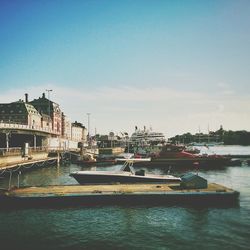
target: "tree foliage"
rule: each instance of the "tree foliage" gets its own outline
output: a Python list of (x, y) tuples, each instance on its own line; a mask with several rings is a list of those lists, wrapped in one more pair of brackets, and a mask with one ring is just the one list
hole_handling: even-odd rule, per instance
[(189, 133), (185, 133), (181, 135), (177, 135), (169, 139), (172, 143), (180, 143), (189, 144), (194, 142), (201, 143), (207, 143), (220, 142), (224, 144), (225, 145), (250, 145), (250, 132), (243, 130), (239, 131), (235, 131), (229, 130), (230, 131), (223, 130), (222, 126), (220, 129), (214, 132), (210, 131), (209, 134), (198, 133), (194, 134)]

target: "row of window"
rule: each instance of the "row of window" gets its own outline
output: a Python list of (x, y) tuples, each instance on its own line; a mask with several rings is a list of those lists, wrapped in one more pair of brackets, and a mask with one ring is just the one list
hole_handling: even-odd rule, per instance
[[(4, 114), (5, 112), (6, 114), (10, 113), (13, 114), (11, 113), (16, 113), (18, 112), (14, 112), (14, 110), (7, 111), (7, 112), (4, 110), (3, 110), (0, 112)], [(38, 114), (39, 114), (37, 111), (33, 110), (28, 110), (29, 113)], [(18, 113), (24, 113), (23, 112), (23, 110), (19, 110)]]
[(15, 120), (14, 118), (14, 120), (12, 119), (11, 121), (7, 119), (5, 120), (1, 119), (0, 122), (1, 123), (13, 123), (18, 124), (25, 125), (26, 121), (25, 120), (21, 121), (20, 119)]
[[(3, 113), (4, 114), (5, 113), (7, 114), (12, 113), (10, 114), (14, 113), (16, 113), (18, 112), (14, 112), (13, 110), (6, 112), (4, 111), (6, 110), (2, 110), (1, 113)], [(18, 113), (19, 113), (23, 113), (23, 110), (19, 110)]]
[(3, 120), (9, 119), (7, 120), (20, 119), (24, 119), (27, 117), (25, 116), (9, 116), (5, 115), (7, 116), (0, 116), (0, 120), (4, 119)]

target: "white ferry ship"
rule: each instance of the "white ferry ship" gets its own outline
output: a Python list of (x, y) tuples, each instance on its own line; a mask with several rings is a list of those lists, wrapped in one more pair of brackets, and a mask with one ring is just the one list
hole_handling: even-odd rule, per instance
[(143, 130), (141, 130), (136, 127), (135, 128), (135, 132), (131, 135), (130, 139), (130, 143), (138, 145), (153, 145), (162, 144), (167, 141), (166, 140), (164, 134), (160, 132), (156, 132), (152, 131), (152, 128), (148, 129), (147, 130), (145, 126)]

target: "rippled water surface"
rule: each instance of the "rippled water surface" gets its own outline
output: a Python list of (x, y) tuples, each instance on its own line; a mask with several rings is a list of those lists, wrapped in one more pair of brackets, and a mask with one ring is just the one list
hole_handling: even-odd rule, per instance
[[(0, 211), (0, 235), (1, 249), (250, 249), (250, 166), (243, 162), (242, 166), (232, 166), (218, 170), (200, 171), (200, 175), (207, 178), (209, 182), (215, 182), (232, 188), (240, 192), (240, 199), (239, 206), (227, 208), (202, 208), (163, 206), (159, 207), (149, 206), (125, 206), (74, 207), (70, 208), (50, 209), (15, 209)], [(79, 166), (72, 164), (67, 166), (53, 166), (32, 170), (26, 173), (22, 173), (20, 179), (20, 185), (76, 184), (75, 180), (68, 175), (71, 171), (82, 169)], [(7, 187), (9, 179), (0, 179), (0, 187)], [(153, 169), (152, 172), (167, 172), (163, 169)], [(15, 175), (12, 180), (12, 185), (18, 182)], [(114, 166), (110, 168), (119, 168)]]

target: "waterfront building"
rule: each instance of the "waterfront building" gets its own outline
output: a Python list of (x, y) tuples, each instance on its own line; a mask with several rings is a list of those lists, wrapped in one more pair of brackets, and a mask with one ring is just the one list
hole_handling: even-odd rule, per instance
[(1, 127), (0, 136), (0, 148), (18, 147), (22, 147), (26, 143), (34, 147), (42, 145), (45, 134), (37, 133), (39, 132), (34, 133), (31, 131), (38, 131), (42, 130), (42, 122), (43, 117), (32, 104), (28, 103), (28, 96), (26, 95), (25, 101), (21, 100), (16, 102), (0, 104), (0, 129)]
[(71, 135), (72, 125), (70, 120), (63, 112), (62, 114), (62, 137), (67, 139), (71, 139)]
[[(62, 134), (62, 112), (61, 112), (59, 104), (56, 103), (50, 100), (45, 97), (45, 93), (43, 93), (42, 96), (37, 99), (32, 100), (34, 101), (28, 102), (31, 104), (37, 109), (40, 114), (45, 115), (44, 117), (46, 117), (46, 114), (51, 120), (51, 124), (52, 130), (55, 134), (60, 135)], [(46, 123), (49, 125), (50, 127), (50, 123)]]
[(5, 148), (8, 150), (12, 147), (23, 147), (24, 143), (28, 143), (30, 147), (61, 147), (62, 144), (66, 148), (77, 148), (78, 143), (80, 142), (84, 145), (87, 141), (87, 129), (80, 123), (76, 122), (72, 124), (71, 122), (61, 110), (59, 104), (56, 103), (46, 98), (44, 92), (41, 97), (32, 101), (28, 101), (28, 94), (25, 94), (25, 101), (20, 99), (19, 101), (10, 103), (4, 103), (0, 104), (0, 148)]
[(52, 131), (52, 122), (50, 116), (46, 115), (48, 114), (41, 113), (41, 127), (46, 130), (48, 131)]
[(42, 117), (32, 104), (30, 104), (21, 100), (18, 100), (20, 101), (4, 104), (0, 104), (0, 121), (3, 123), (10, 123), (27, 125), (30, 127), (36, 128), (40, 128), (41, 126), (41, 119)]
[(81, 142), (85, 143), (87, 140), (87, 129), (80, 123), (76, 121), (75, 122), (71, 124), (71, 139), (74, 141)]

